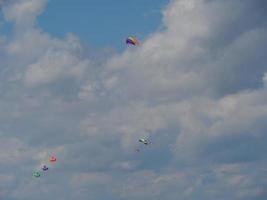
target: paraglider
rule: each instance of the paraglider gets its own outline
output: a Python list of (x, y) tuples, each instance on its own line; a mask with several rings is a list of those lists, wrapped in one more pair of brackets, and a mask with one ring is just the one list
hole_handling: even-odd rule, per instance
[(48, 168), (45, 164), (42, 168), (43, 171), (47, 171), (48, 169)]
[(142, 138), (138, 140), (140, 141), (138, 142), (144, 143), (142, 144), (148, 145), (149, 143), (147, 139)]
[(39, 177), (41, 176), (40, 172), (36, 171), (34, 173), (33, 171), (33, 176), (38, 178)]
[(53, 163), (53, 162), (57, 162), (55, 161), (57, 160), (55, 156), (51, 156), (49, 159), (49, 161)]
[(127, 37), (126, 40), (126, 44), (128, 45), (132, 45), (137, 46), (135, 45), (140, 45), (139, 41), (135, 38), (130, 36), (131, 37)]

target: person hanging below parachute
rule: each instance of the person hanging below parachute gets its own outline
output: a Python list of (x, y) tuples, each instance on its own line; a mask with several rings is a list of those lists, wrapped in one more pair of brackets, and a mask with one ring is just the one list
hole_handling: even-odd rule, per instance
[(135, 38), (130, 36), (126, 38), (126, 44), (128, 45), (132, 45), (137, 46), (135, 45), (140, 45), (140, 42)]

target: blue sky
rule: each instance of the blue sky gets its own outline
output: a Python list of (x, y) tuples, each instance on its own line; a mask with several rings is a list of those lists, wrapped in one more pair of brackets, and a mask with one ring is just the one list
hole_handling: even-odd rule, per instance
[(107, 0), (50, 0), (46, 9), (42, 15), (38, 19), (40, 26), (46, 31), (58, 37), (63, 37), (67, 32), (72, 32), (78, 35), (83, 41), (88, 43), (91, 46), (96, 48), (107, 47), (111, 47), (121, 49), (123, 45), (124, 38), (130, 35), (143, 39), (149, 34), (158, 29), (161, 23), (161, 11), (167, 4), (169, 0), (113, 0), (115, 1)]
[[(1, 9), (0, 30), (0, 199), (9, 200), (45, 200), (49, 199), (66, 200), (197, 200), (267, 200), (267, 195), (267, 100), (267, 45), (266, 0), (172, 0), (168, 1), (146, 0), (90, 1), (72, 0), (12, 0), (0, 1)], [(123, 41), (128, 34), (133, 34), (142, 40), (141, 46), (126, 46)], [(43, 164), (47, 164), (50, 169), (39, 178), (32, 177), (33, 171), (40, 170)], [(50, 155), (57, 156), (57, 162), (52, 165), (47, 161)], [(139, 138), (147, 138), (150, 142), (148, 146), (139, 142)]]

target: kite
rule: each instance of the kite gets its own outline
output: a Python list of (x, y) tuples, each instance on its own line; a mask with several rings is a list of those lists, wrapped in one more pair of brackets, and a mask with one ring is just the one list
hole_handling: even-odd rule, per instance
[(140, 45), (139, 41), (135, 38), (130, 36), (131, 37), (126, 38), (126, 44), (132, 45), (137, 46), (135, 45)]
[(43, 171), (47, 171), (48, 169), (48, 168), (45, 164), (42, 168)]
[(49, 159), (50, 162), (56, 162), (56, 160), (57, 160), (55, 156), (51, 156)]
[(40, 172), (36, 171), (34, 173), (33, 171), (33, 176), (38, 178), (39, 177), (41, 176)]
[(142, 144), (148, 145), (149, 141), (148, 143), (148, 140), (142, 138), (138, 140), (140, 141), (138, 142), (144, 143)]

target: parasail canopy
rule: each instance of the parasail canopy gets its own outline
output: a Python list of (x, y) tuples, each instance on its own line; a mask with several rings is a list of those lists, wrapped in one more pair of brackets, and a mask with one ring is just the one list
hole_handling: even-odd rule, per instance
[(126, 44), (131, 45), (135, 45), (133, 46), (137, 45), (140, 45), (139, 41), (135, 38), (130, 36), (126, 38)]
[(57, 158), (54, 156), (50, 156), (49, 161), (52, 162), (56, 162)]

